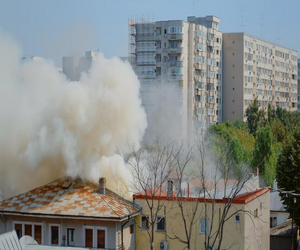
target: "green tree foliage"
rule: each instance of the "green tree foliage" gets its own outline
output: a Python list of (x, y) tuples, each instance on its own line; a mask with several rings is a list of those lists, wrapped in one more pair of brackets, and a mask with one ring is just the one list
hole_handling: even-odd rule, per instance
[[(300, 193), (300, 132), (299, 127), (294, 135), (283, 147), (281, 155), (278, 161), (276, 175), (276, 179), (279, 187), (284, 189), (288, 191), (295, 190), (295, 193)], [(288, 194), (288, 197), (282, 194), (281, 197), (284, 201), (283, 203), (287, 206), (287, 211), (292, 214), (293, 206), (293, 197)], [(300, 224), (300, 200), (298, 196), (295, 206), (295, 220), (298, 226)]]
[(271, 128), (269, 125), (265, 125), (267, 126), (263, 127), (257, 132), (253, 155), (252, 167), (259, 167), (260, 172), (263, 176), (266, 185), (270, 185), (272, 184), (276, 174), (276, 168), (277, 160), (279, 152), (280, 152), (278, 147), (273, 144), (273, 137), (272, 133)]
[(252, 104), (249, 105), (246, 111), (246, 114), (248, 126), (251, 134), (252, 134), (255, 136), (259, 128), (260, 127), (264, 126), (266, 122), (266, 118), (265, 120), (266, 115), (265, 111), (262, 109), (259, 110), (259, 107), (257, 98), (255, 98)]
[[(230, 148), (231, 156), (238, 171), (241, 168), (242, 164), (251, 164), (252, 154), (254, 147), (254, 137), (249, 132), (247, 124), (243, 122), (239, 119), (234, 123), (228, 122), (228, 121), (221, 124), (213, 125), (209, 128), (209, 136), (212, 143), (212, 147), (214, 152), (217, 156), (223, 155), (218, 151), (223, 150), (220, 148), (228, 147)], [(220, 147), (220, 145), (222, 142), (224, 146)], [(226, 159), (223, 160), (226, 161)]]

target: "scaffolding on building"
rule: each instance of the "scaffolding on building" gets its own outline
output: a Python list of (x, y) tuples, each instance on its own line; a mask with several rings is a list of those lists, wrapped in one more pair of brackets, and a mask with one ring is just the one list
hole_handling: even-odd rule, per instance
[(129, 33), (128, 42), (128, 59), (134, 71), (136, 70), (136, 33), (135, 22), (133, 19), (129, 19), (128, 22), (128, 28), (129, 30), (128, 35)]

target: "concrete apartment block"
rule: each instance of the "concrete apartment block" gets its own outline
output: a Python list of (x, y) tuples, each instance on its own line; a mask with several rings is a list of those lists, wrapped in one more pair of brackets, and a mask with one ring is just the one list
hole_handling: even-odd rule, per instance
[(141, 95), (143, 104), (147, 113), (150, 130), (152, 122), (156, 123), (155, 115), (158, 109), (163, 109), (164, 105), (169, 105), (168, 110), (164, 116), (166, 119), (166, 127), (172, 121), (176, 121), (181, 134), (185, 137), (193, 130), (197, 133), (201, 133), (210, 125), (222, 121), (222, 33), (218, 30), (218, 26), (220, 19), (214, 16), (198, 17), (189, 17), (187, 22), (180, 20), (149, 22), (142, 21), (136, 22), (130, 21), (130, 31), (129, 37), (134, 37), (134, 40), (130, 39), (130, 61), (134, 63), (133, 67), (141, 83)]
[(267, 110), (269, 102), (274, 107), (278, 106), (291, 111), (297, 111), (297, 51), (274, 44), (243, 33), (223, 33), (223, 121), (235, 121), (238, 117), (246, 121), (245, 111), (256, 97), (260, 108)]

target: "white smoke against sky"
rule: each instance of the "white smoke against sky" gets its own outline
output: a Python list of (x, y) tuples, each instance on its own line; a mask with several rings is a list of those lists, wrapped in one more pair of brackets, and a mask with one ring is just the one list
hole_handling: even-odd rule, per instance
[[(22, 55), (21, 50), (14, 40), (0, 29), (0, 165), (0, 188), (5, 198), (44, 184), (64, 175), (97, 181), (100, 176), (130, 178), (130, 173), (124, 165), (123, 159), (119, 155), (115, 154), (116, 150), (125, 150), (129, 143), (139, 145), (147, 125), (146, 116), (139, 95), (140, 84), (130, 65), (117, 58), (105, 59), (103, 55), (96, 57), (88, 74), (84, 74), (79, 82), (70, 82), (62, 75), (57, 70), (52, 63), (46, 61), (40, 62), (21, 62)], [(108, 188), (113, 188), (108, 179), (107, 181)]]

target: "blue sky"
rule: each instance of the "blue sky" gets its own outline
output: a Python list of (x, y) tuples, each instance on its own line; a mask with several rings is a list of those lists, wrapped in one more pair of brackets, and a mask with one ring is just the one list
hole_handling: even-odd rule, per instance
[(215, 15), (221, 19), (219, 29), (223, 32), (237, 32), (241, 31), (300, 51), (300, 37), (298, 15), (300, 8), (300, 0), (294, 0), (193, 0), (102, 0), (0, 0), (0, 27), (13, 36), (22, 47), (24, 55), (35, 55), (53, 59), (58, 66), (60, 66), (62, 56), (73, 55), (83, 55), (86, 50), (99, 50), (104, 53), (106, 57), (121, 56), (128, 56), (128, 18), (148, 17), (152, 20), (186, 20), (187, 16), (194, 15), (198, 16)]

